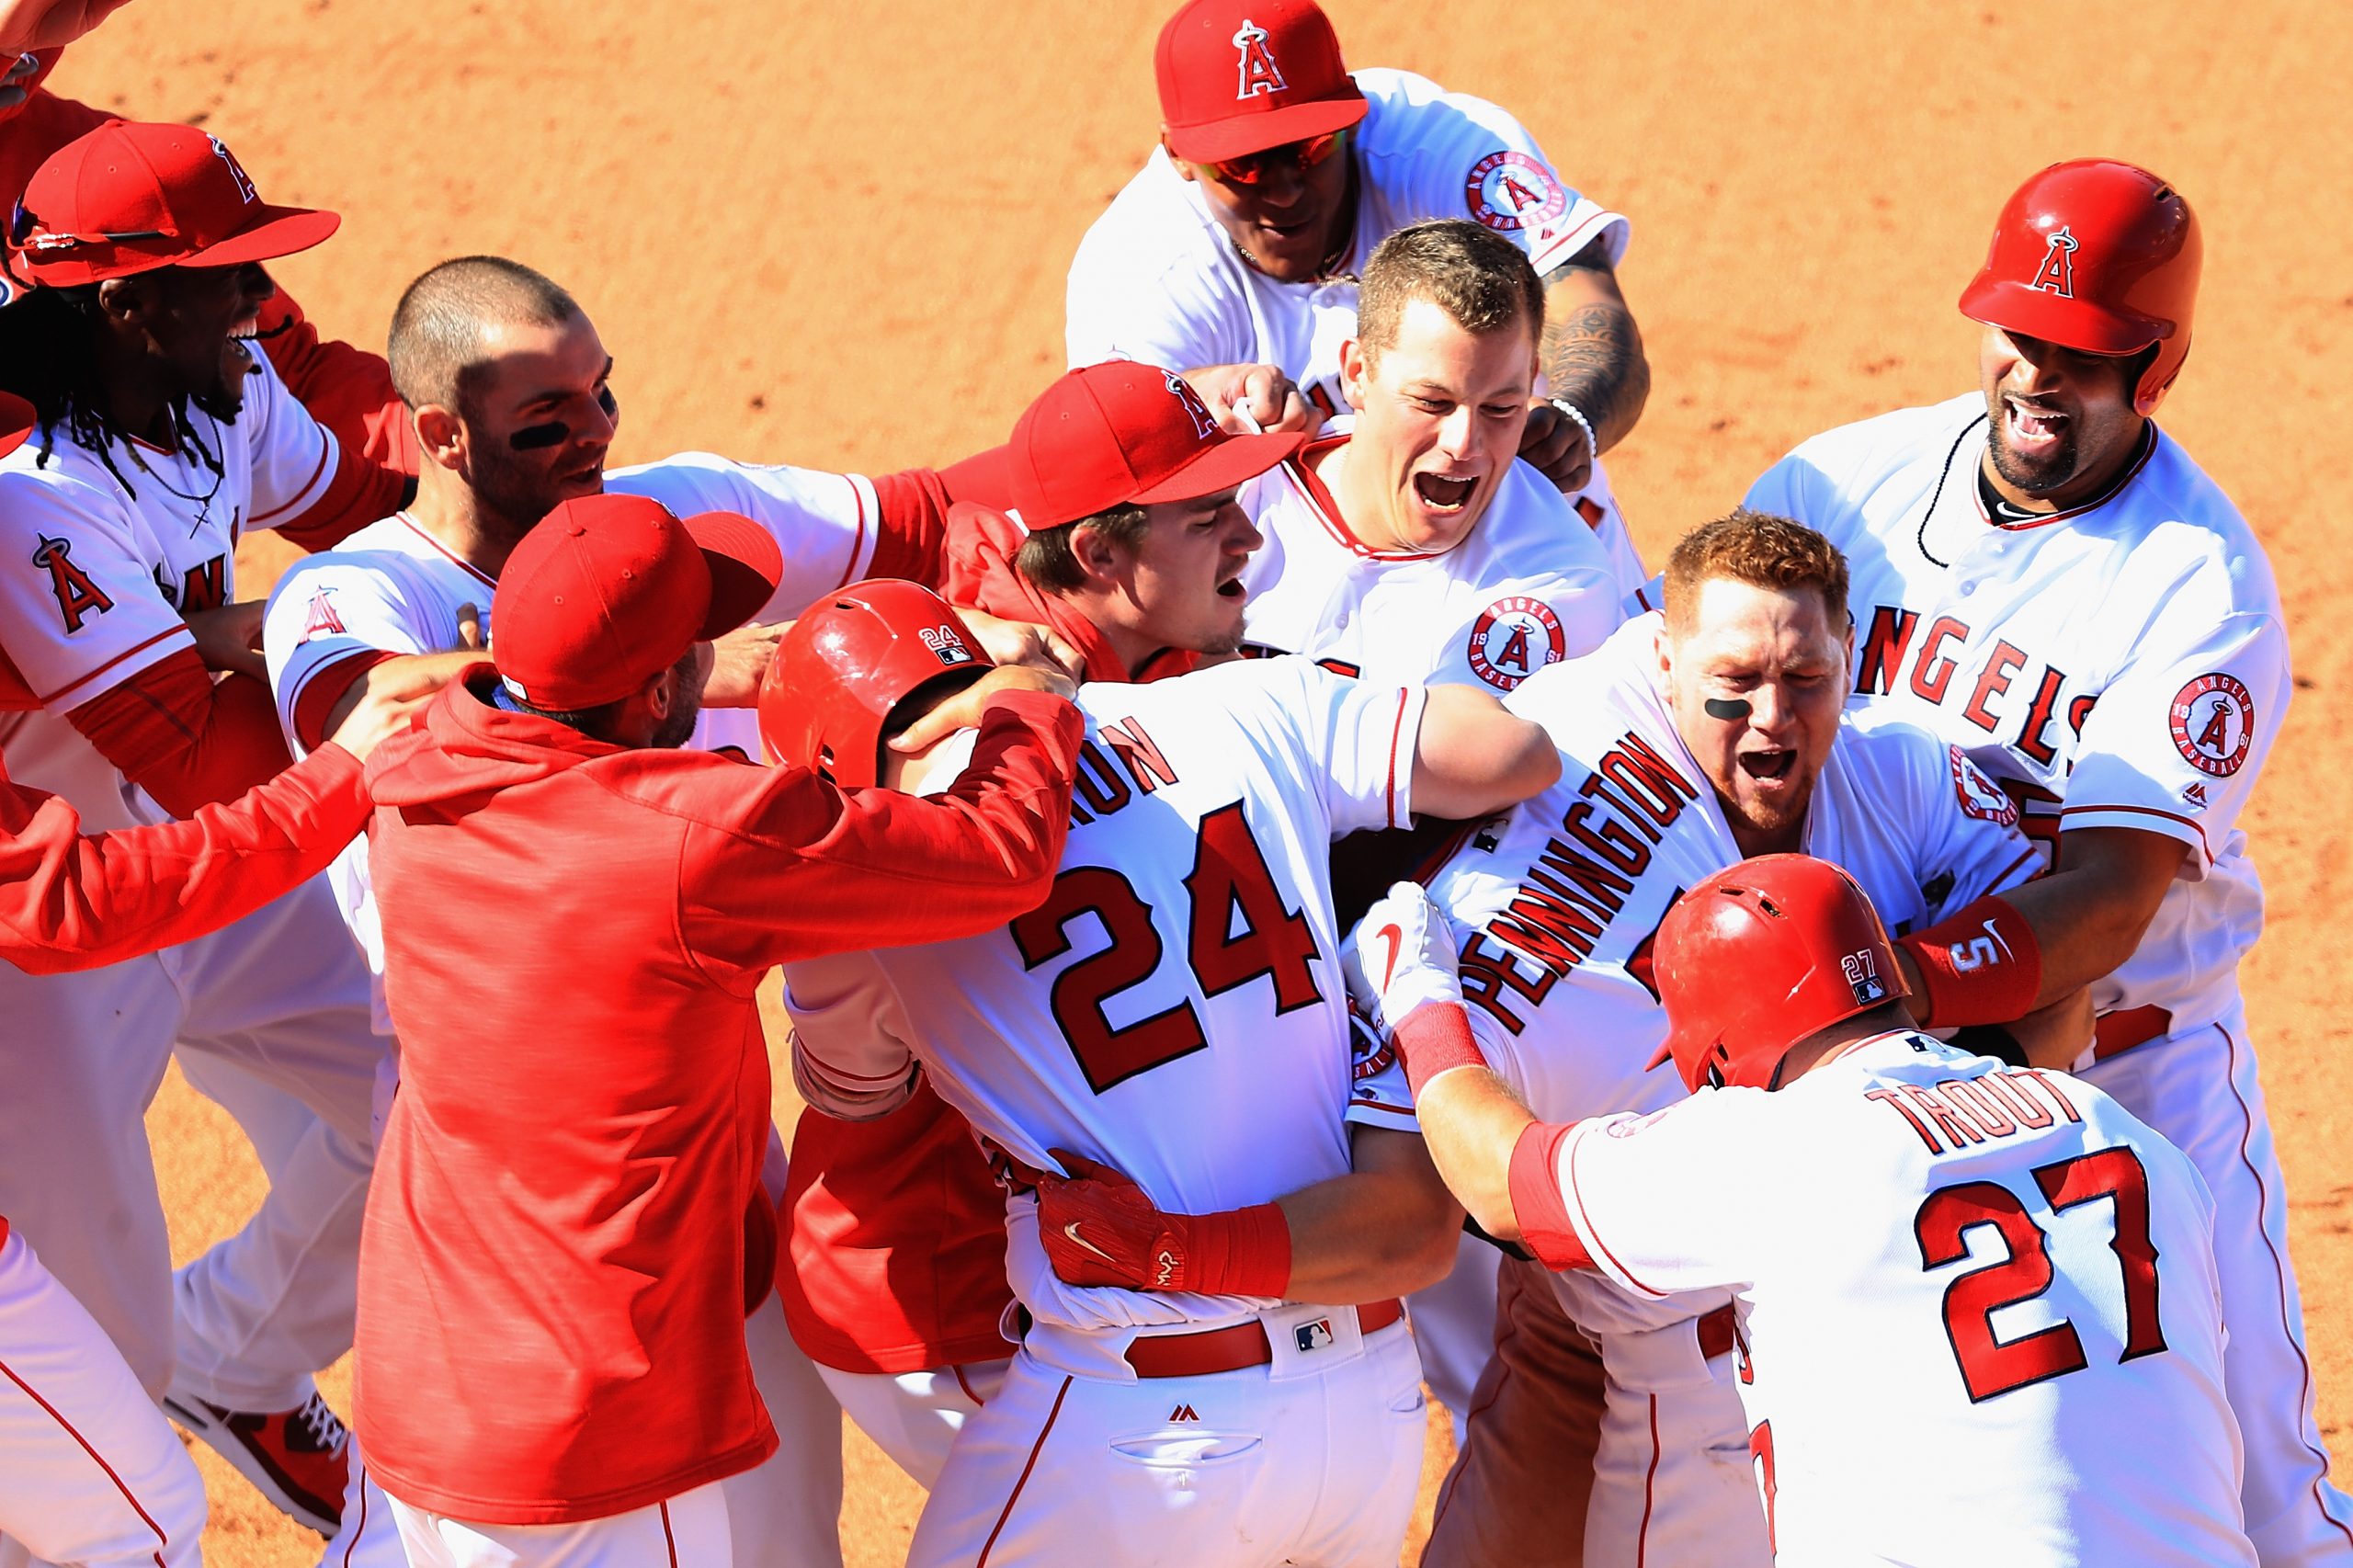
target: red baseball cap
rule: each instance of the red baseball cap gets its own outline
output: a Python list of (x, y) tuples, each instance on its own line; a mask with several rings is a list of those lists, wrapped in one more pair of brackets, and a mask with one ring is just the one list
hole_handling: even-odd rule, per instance
[(1230, 488), (1275, 467), (1298, 450), (1305, 437), (1299, 434), (1236, 435), (1222, 430), (1199, 395), (1176, 373), (1131, 360), (1113, 360), (1069, 371), (1050, 386), (1021, 415), (1007, 444), (961, 464), (966, 479), (959, 493), (1005, 510), (1030, 531), (1067, 524), (1121, 505), (1188, 500)]
[(1347, 73), (1332, 24), (1313, 0), (1192, 0), (1165, 24), (1155, 50), (1155, 69), (1165, 131), (1174, 155), (1196, 163), (1220, 162), (1353, 126), (1365, 117), (1368, 105)]
[(560, 504), (517, 544), (501, 575), (493, 601), (493, 661), (508, 690), (536, 709), (575, 711), (619, 700), (680, 659), (695, 642), (716, 638), (748, 622), (775, 593), (783, 572), (782, 555), (774, 539), (748, 517), (715, 511), (680, 519), (651, 498), (603, 493)]
[(11, 454), (28, 439), (38, 422), (37, 411), (31, 403), (13, 393), (0, 392), (0, 459)]
[(334, 234), (341, 221), (335, 212), (265, 204), (243, 167), (219, 139), (188, 125), (112, 120), (58, 149), (35, 171), (12, 217), (6, 239), (17, 270), (37, 284), (67, 288), (175, 266), (222, 267), (271, 259), (312, 248)]

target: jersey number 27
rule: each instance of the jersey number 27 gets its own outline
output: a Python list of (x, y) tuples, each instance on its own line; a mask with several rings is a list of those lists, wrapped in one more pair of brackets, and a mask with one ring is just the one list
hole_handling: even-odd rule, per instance
[[(1962, 1273), (1948, 1287), (1943, 1299), (1944, 1325), (1972, 1403), (2027, 1385), (2081, 1369), (2087, 1364), (2080, 1335), (2067, 1318), (2005, 1343), (1995, 1338), (1991, 1320), (1994, 1312), (2040, 1296), (2055, 1277), (2044, 1235), (2016, 1194), (1994, 1181), (1974, 1181), (1939, 1189), (1929, 1196), (1915, 1215), (1915, 1228), (1925, 1270), (1940, 1268), (1969, 1256), (1965, 1232), (1984, 1223), (1998, 1230), (2009, 1252), (2006, 1259)], [(2122, 1270), (2126, 1331), (2120, 1361), (2165, 1350), (2159, 1314), (2157, 1254), (2151, 1237), (2146, 1173), (2134, 1151), (2121, 1144), (2040, 1167), (2032, 1175), (2054, 1213), (2100, 1198), (2113, 1200), (2112, 1248)]]
[[(1098, 916), (1109, 942), (1104, 949), (1073, 964), (1056, 978), (1050, 995), (1053, 1016), (1093, 1091), (1100, 1095), (1126, 1079), (1204, 1048), (1208, 1040), (1191, 999), (1123, 1027), (1113, 1027), (1103, 1010), (1107, 999), (1150, 978), (1162, 965), (1165, 947), (1154, 913), (1122, 873), (1108, 868), (1080, 867), (1063, 871), (1043, 904), (1011, 923), (1011, 933), (1027, 968), (1033, 970), (1070, 950), (1069, 924), (1088, 913)], [(1199, 825), (1195, 861), (1187, 878), (1186, 958), (1200, 995), (1214, 996), (1265, 976), (1272, 980), (1278, 1015), (1322, 1001), (1312, 965), (1320, 954), (1304, 914), (1288, 908), (1237, 801), (1210, 813)]]

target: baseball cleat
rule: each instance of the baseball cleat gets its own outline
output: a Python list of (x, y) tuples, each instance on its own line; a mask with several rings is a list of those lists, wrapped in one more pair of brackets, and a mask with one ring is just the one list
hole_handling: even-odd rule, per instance
[(175, 1388), (163, 1399), (164, 1409), (190, 1435), (203, 1440), (270, 1501), (298, 1523), (331, 1540), (337, 1530), (348, 1476), (349, 1434), (343, 1423), (315, 1389), (305, 1403), (292, 1409), (264, 1413), (232, 1411)]

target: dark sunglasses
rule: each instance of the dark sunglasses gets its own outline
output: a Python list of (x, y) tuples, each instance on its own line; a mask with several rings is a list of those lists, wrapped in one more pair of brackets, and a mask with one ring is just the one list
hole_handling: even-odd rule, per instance
[(19, 199), (16, 204), (8, 224), (7, 238), (11, 246), (38, 253), (60, 252), (87, 245), (117, 244), (178, 237), (173, 230), (148, 230), (86, 233), (37, 233), (42, 222)]
[(1233, 159), (1198, 165), (1223, 183), (1247, 186), (1259, 183), (1269, 167), (1294, 165), (1302, 170), (1322, 165), (1343, 146), (1348, 131), (1345, 128), (1298, 142), (1290, 142)]

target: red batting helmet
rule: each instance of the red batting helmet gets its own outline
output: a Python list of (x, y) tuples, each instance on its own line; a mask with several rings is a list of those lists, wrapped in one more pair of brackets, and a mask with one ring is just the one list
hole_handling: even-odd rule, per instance
[(767, 753), (779, 764), (806, 766), (844, 789), (876, 785), (886, 722), (898, 705), (932, 682), (967, 684), (994, 664), (961, 616), (933, 591), (911, 582), (878, 578), (850, 585), (809, 608), (783, 637), (765, 676), (758, 699), (759, 729)]
[(1799, 854), (1775, 854), (1748, 860), (1703, 879), (1668, 911), (1654, 945), (1654, 977), (1669, 1021), (1668, 1040), (1649, 1064), (1654, 1067), (1671, 1057), (1687, 1085), (1770, 1087), (1788, 1050), (1819, 1030), (1905, 994), (1893, 946), (1872, 904), (1849, 875), (1827, 862)]
[(2158, 348), (2132, 392), (2136, 413), (2153, 414), (2188, 356), (2202, 249), (2200, 228), (2188, 202), (2166, 182), (2135, 165), (2088, 158), (2053, 165), (2029, 179), (2014, 193), (1998, 219), (1984, 266), (1961, 298), (1960, 309), (1972, 319), (2086, 352), (2121, 356)]

